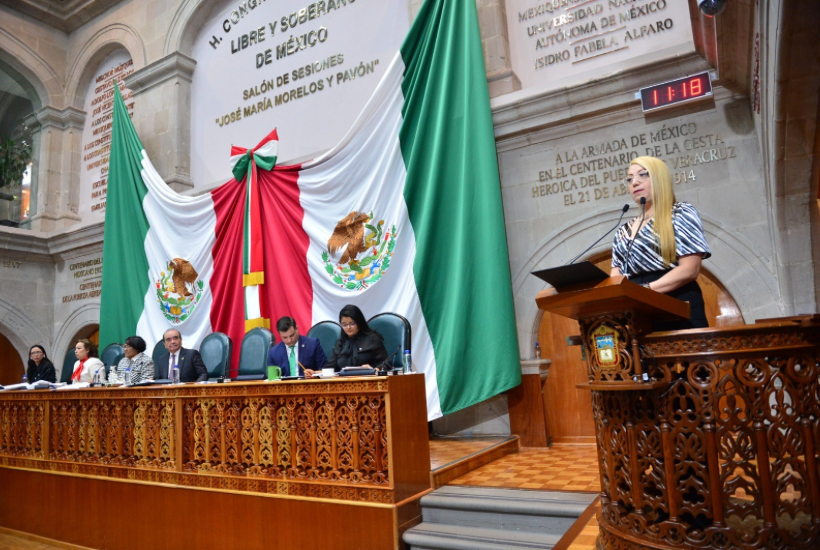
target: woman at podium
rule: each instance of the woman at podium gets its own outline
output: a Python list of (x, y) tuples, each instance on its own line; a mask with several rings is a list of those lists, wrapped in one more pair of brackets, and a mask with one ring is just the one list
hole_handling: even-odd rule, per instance
[(611, 276), (625, 275), (633, 282), (690, 303), (691, 317), (689, 321), (664, 322), (653, 325), (655, 330), (674, 330), (707, 327), (703, 295), (696, 281), (703, 260), (711, 256), (698, 212), (691, 204), (676, 201), (669, 170), (662, 160), (652, 157), (638, 157), (632, 161), (624, 182), (633, 199), (639, 205), (644, 204), (641, 215), (619, 228), (614, 239)]

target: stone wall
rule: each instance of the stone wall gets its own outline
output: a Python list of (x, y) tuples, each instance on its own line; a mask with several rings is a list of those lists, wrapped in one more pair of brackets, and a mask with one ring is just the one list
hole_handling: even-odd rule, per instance
[[(541, 319), (532, 298), (545, 286), (528, 272), (566, 262), (615, 224), (622, 205), (631, 202), (619, 185), (627, 157), (650, 152), (667, 160), (680, 182), (674, 185), (680, 199), (693, 203), (700, 211), (714, 257), (704, 264), (722, 283), (739, 305), (745, 320), (815, 311), (818, 277), (813, 260), (820, 245), (810, 235), (818, 232), (816, 161), (817, 90), (820, 74), (814, 30), (819, 9), (797, 0), (761, 0), (756, 9), (749, 0), (732, 3), (751, 12), (754, 25), (729, 14), (716, 19), (724, 81), (718, 81), (713, 102), (673, 115), (646, 117), (640, 111), (633, 93), (642, 86), (711, 68), (717, 46), (652, 65), (611, 74), (568, 89), (542, 93), (523, 90), (510, 65), (505, 0), (476, 0), (495, 124), (520, 348), (528, 358)], [(35, 172), (29, 230), (0, 228), (0, 329), (24, 355), (33, 342), (43, 342), (53, 357), (62, 357), (77, 332), (98, 322), (99, 306), (94, 268), (102, 250), (102, 224), (86, 224), (78, 214), (81, 131), (87, 117), (82, 106), (95, 69), (113, 50), (126, 49), (137, 71), (127, 79), (135, 98), (134, 122), (146, 149), (162, 177), (176, 190), (197, 193), (190, 178), (190, 83), (197, 64), (190, 58), (193, 41), (216, 3), (203, 0), (144, 1), (99, 3), (93, 17), (52, 26), (0, 3), (0, 60), (29, 81), (34, 112), (26, 121), (34, 131)], [(435, 423), (441, 433), (508, 433), (505, 398), (501, 396)], [(715, 28), (707, 21), (695, 33), (706, 41)], [(408, 0), (408, 10), (415, 17), (422, 0)], [(606, 239), (588, 254), (608, 250), (611, 241)]]

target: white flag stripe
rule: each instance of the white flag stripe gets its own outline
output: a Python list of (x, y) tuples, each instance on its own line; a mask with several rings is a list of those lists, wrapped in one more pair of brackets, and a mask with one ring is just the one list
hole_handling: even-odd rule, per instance
[[(308, 265), (314, 291), (312, 319), (314, 323), (329, 319), (338, 320), (338, 311), (347, 303), (358, 305), (368, 318), (382, 312), (393, 312), (405, 316), (412, 325), (412, 355), (417, 369), (425, 375), (429, 419), (442, 416), (437, 384), (435, 356), (416, 288), (413, 270), (415, 255), (415, 237), (404, 200), (403, 189), (406, 173), (398, 136), (402, 122), (401, 111), (403, 100), (401, 85), (404, 69), (402, 59), (397, 55), (384, 78), (351, 130), (339, 145), (321, 157), (305, 165), (299, 176), (300, 200), (305, 213), (303, 227), (310, 238)], [(385, 232), (396, 225), (398, 235), (390, 263), (381, 280), (363, 290), (348, 290), (335, 283), (325, 270), (322, 255), (337, 223), (352, 211), (374, 214), (371, 225), (383, 219)], [(338, 262), (341, 251), (335, 256)]]
[(254, 153), (262, 157), (273, 157), (277, 156), (278, 152), (278, 148), (279, 142), (276, 140), (270, 140), (257, 149)]
[(203, 338), (212, 332), (210, 317), (212, 298), (209, 283), (213, 270), (212, 250), (216, 239), (215, 229), (216, 221), (211, 194), (194, 197), (183, 196), (170, 189), (156, 171), (143, 149), (141, 177), (149, 190), (142, 204), (150, 227), (146, 237), (144, 250), (149, 264), (148, 276), (151, 284), (145, 297), (144, 309), (137, 326), (137, 334), (144, 338), (151, 350), (154, 344), (159, 341), (170, 323), (165, 317), (158, 301), (156, 283), (162, 272), (168, 273), (168, 262), (176, 258), (188, 260), (198, 273), (198, 277), (204, 284), (201, 300), (195, 307), (193, 313), (185, 322), (175, 326), (183, 336), (183, 345), (187, 348), (198, 348)]
[(261, 317), (259, 285), (253, 285), (245, 287), (245, 296), (246, 318), (248, 320), (253, 319), (257, 319)]

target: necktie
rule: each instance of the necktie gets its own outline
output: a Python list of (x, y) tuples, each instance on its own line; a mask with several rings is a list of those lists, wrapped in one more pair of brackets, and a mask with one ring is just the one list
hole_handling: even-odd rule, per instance
[(176, 355), (175, 353), (171, 355), (171, 362), (169, 368), (169, 372), (168, 379), (173, 379), (173, 375), (174, 369), (177, 365), (176, 359)]
[(289, 346), (289, 356), (290, 376), (299, 376), (298, 370), (296, 365), (295, 346)]

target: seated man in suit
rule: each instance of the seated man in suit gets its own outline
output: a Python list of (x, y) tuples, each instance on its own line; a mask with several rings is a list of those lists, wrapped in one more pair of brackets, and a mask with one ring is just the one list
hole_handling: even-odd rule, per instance
[(179, 330), (171, 328), (165, 331), (163, 338), (164, 345), (169, 352), (159, 357), (157, 364), (159, 378), (173, 379), (173, 367), (177, 366), (180, 371), (180, 382), (193, 382), (204, 381), (208, 379), (207, 369), (198, 351), (182, 347), (182, 339)]
[(281, 339), (280, 343), (270, 349), (268, 360), (268, 366), (278, 366), (282, 371), (282, 376), (312, 376), (315, 371), (320, 371), (327, 361), (325, 354), (317, 339), (299, 335), (295, 319), (285, 316), (277, 321), (276, 327)]

